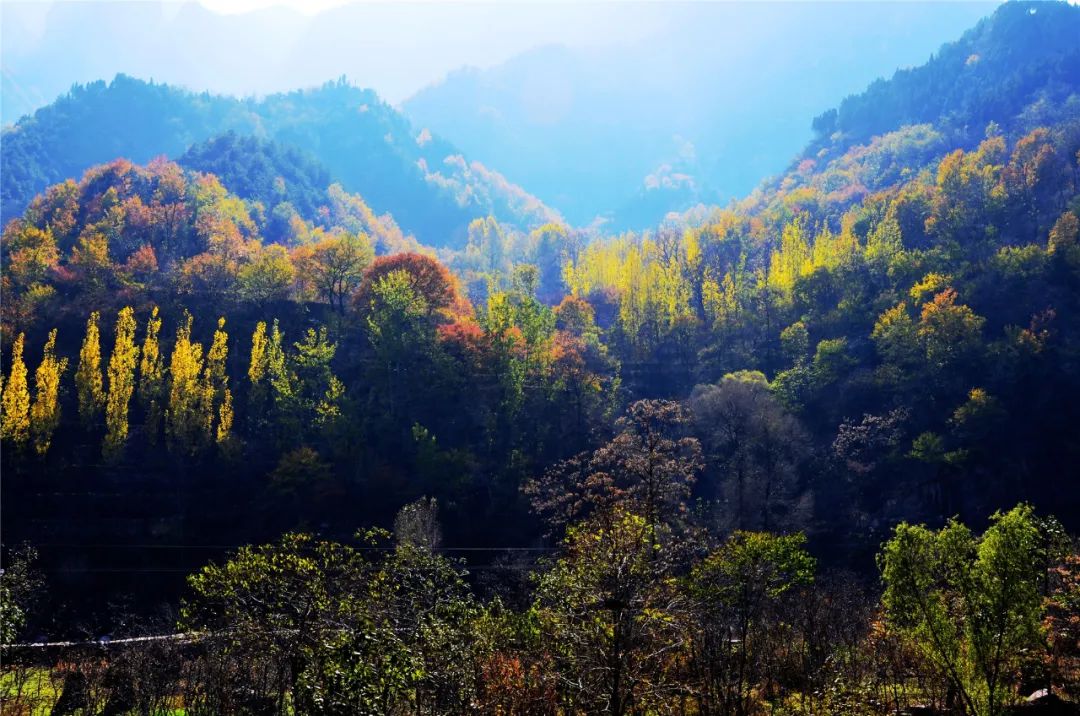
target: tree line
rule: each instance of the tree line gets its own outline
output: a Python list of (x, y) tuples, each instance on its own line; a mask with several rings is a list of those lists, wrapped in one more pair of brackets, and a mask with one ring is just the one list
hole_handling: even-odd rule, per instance
[[(55, 687), (43, 690), (39, 663), (16, 650), (9, 652), (5, 701), (13, 706), (159, 714), (180, 707), (188, 713), (608, 713), (612, 714), (895, 713), (911, 708), (982, 716), (1008, 713), (1031, 692), (1047, 688), (1043, 703), (1078, 696), (1080, 660), (1076, 629), (1080, 558), (1059, 524), (1023, 505), (993, 515), (981, 535), (955, 519), (938, 529), (906, 523), (897, 524), (877, 556), (882, 591), (848, 572), (820, 569), (801, 532), (710, 531), (686, 499), (699, 468), (700, 445), (678, 435), (686, 415), (675, 402), (645, 401), (631, 405), (616, 437), (593, 453), (588, 466), (562, 465), (582, 474), (567, 496), (563, 480), (535, 480), (525, 490), (553, 531), (558, 547), (537, 560), (493, 563), (488, 577), (471, 573), (442, 541), (437, 500), (424, 498), (399, 510), (392, 529), (364, 529), (344, 543), (293, 532), (272, 543), (245, 547), (191, 575), (177, 625), (187, 636), (68, 652), (46, 675)], [(0, 579), (10, 609), (4, 613), (4, 634), (16, 634), (42, 587), (26, 557)]]

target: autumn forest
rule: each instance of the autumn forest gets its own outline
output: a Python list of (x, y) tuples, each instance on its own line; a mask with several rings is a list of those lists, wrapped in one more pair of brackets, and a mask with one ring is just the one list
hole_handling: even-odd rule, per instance
[(1080, 23), (1080, 6), (1010, 1), (919, 65), (877, 81), (814, 118), (807, 147), (749, 194), (724, 202), (668, 193), (662, 220), (567, 222), (557, 208), (344, 79), (302, 91), (243, 100), (127, 77), (81, 85), (4, 129), (0, 383), (2, 559), (0, 582), (0, 711), (6, 714), (963, 714), (968, 716), (1080, 711)]

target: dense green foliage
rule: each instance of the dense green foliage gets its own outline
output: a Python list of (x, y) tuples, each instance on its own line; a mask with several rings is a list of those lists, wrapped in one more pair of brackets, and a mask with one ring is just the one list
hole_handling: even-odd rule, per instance
[(233, 192), (244, 199), (260, 203), (268, 214), (288, 213), (289, 207), (307, 221), (316, 221), (318, 208), (331, 205), (327, 190), (332, 182), (329, 171), (314, 159), (298, 150), (275, 142), (229, 132), (190, 147), (177, 161), (181, 166), (196, 171), (215, 175)]
[[(1074, 693), (1080, 658), (1069, 622), (1077, 620), (1077, 558), (1052, 520), (1037, 519), (1025, 504), (995, 516), (981, 537), (954, 521), (940, 531), (902, 523), (878, 555), (885, 587), (881, 616), (875, 616), (867, 592), (847, 574), (821, 574), (801, 535), (737, 531), (722, 539), (703, 530), (688, 539), (668, 520), (652, 524), (615, 490), (608, 506), (567, 529), (556, 554), (534, 566), (534, 599), (503, 601), (514, 592), (478, 597), (462, 563), (440, 552), (437, 501), (424, 499), (400, 510), (393, 534), (372, 529), (339, 543), (291, 532), (272, 544), (244, 548), (190, 576), (180, 619), (183, 642), (166, 637), (73, 654), (53, 671), (59, 694), (37, 688), (18, 659), (7, 667), (3, 698), (14, 708), (74, 708), (162, 714), (169, 704), (197, 713), (351, 714), (356, 713), (731, 714), (893, 713), (911, 707), (974, 716), (1008, 713), (1032, 683)], [(40, 584), (27, 558), (17, 557), (0, 585), (17, 610)], [(4, 613), (6, 628), (18, 629), (22, 612)]]

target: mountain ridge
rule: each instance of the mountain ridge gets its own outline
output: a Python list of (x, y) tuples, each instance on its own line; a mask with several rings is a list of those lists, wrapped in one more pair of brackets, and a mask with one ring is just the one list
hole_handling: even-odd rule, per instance
[(361, 194), (380, 212), (391, 212), (404, 227), (432, 246), (461, 245), (471, 219), (491, 214), (510, 224), (528, 228), (559, 219), (559, 215), (484, 166), (460, 160), (461, 152), (444, 140), (412, 125), (372, 91), (351, 86), (343, 79), (314, 88), (245, 99), (200, 93), (119, 75), (113, 81), (74, 86), (70, 92), (4, 130), (0, 158), (4, 175), (3, 216), (17, 215), (35, 194), (51, 184), (79, 175), (89, 167), (122, 156), (141, 164), (158, 155), (178, 157), (194, 144), (229, 131), (273, 140), (306, 152), (318, 159), (347, 190)]

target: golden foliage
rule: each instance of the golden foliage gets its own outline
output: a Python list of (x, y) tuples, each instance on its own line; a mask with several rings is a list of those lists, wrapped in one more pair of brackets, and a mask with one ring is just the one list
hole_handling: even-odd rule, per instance
[(2, 396), (2, 437), (19, 447), (24, 446), (29, 437), (30, 419), (30, 399), (27, 381), (27, 369), (24, 362), (23, 355), (25, 336), (21, 332), (13, 344), (10, 374)]
[(128, 413), (130, 400), (135, 388), (135, 373), (139, 350), (135, 343), (136, 324), (133, 308), (125, 307), (119, 312), (115, 328), (115, 340), (107, 371), (108, 381), (108, 391), (106, 403), (106, 433), (103, 446), (103, 453), (107, 459), (116, 459), (122, 453), (129, 431)]
[(103, 385), (99, 328), (99, 313), (95, 311), (90, 314), (83, 343), (80, 352), (79, 364), (75, 376), (80, 417), (84, 425), (89, 429), (94, 427), (105, 404), (105, 397)]
[(152, 444), (156, 442), (163, 415), (164, 383), (164, 367), (160, 352), (159, 337), (162, 321), (158, 316), (159, 310), (155, 305), (147, 322), (145, 338), (142, 346), (139, 373), (138, 395), (145, 414), (148, 441)]
[(68, 363), (67, 359), (57, 359), (55, 352), (57, 330), (53, 329), (50, 333), (44, 348), (43, 358), (35, 373), (35, 396), (30, 411), (30, 430), (33, 437), (35, 450), (41, 455), (46, 454), (50, 448), (53, 434), (58, 426), (60, 419), (59, 390), (61, 377), (66, 370)]
[(203, 367), (203, 353), (201, 344), (191, 342), (192, 317), (187, 313), (183, 322), (179, 328), (170, 361), (170, 379), (168, 408), (165, 415), (166, 433), (170, 446), (177, 450), (193, 453), (198, 449), (205, 424), (200, 415), (200, 408), (204, 402), (200, 378)]

